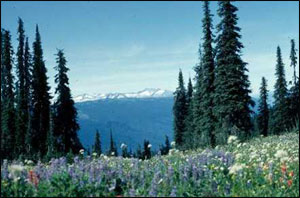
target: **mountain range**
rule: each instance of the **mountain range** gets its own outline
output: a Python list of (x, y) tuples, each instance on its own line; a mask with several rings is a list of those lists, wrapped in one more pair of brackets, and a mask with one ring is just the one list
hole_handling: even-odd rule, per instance
[(134, 98), (153, 98), (172, 97), (174, 92), (157, 88), (147, 88), (141, 91), (128, 93), (120, 93), (96, 94), (91, 95), (89, 94), (85, 94), (79, 95), (74, 97), (74, 101), (78, 103), (79, 102), (83, 102), (100, 100), (111, 99), (115, 99)]
[[(122, 143), (126, 143), (131, 150), (136, 150), (138, 143), (142, 146), (144, 139), (149, 140), (155, 150), (159, 149), (159, 145), (164, 143), (166, 134), (172, 142), (173, 137), (173, 116), (172, 111), (174, 99), (173, 98), (173, 92), (171, 91), (160, 89), (149, 88), (133, 93), (120, 93), (98, 94), (88, 95), (90, 94), (84, 94), (74, 97), (76, 107), (78, 111), (78, 119), (80, 127), (79, 137), (85, 148), (90, 148), (94, 141), (96, 130), (99, 130), (101, 138), (103, 150), (107, 151), (110, 139), (110, 131), (112, 131), (113, 136), (119, 150)], [(254, 96), (253, 99), (256, 104), (258, 104), (258, 99)], [(273, 97), (269, 97), (269, 104), (272, 104)], [(252, 109), (257, 112), (258, 105)]]

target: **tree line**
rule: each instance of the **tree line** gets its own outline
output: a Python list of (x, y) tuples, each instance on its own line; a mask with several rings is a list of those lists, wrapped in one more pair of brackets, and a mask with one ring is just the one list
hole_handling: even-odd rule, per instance
[[(1, 29), (1, 159), (17, 159), (15, 158), (39, 159), (46, 156), (51, 157), (57, 154), (64, 154), (68, 152), (78, 153), (83, 147), (77, 136), (77, 132), (79, 128), (77, 121), (77, 113), (69, 86), (69, 79), (67, 73), (69, 69), (66, 65), (67, 61), (64, 54), (63, 50), (58, 49), (56, 56), (56, 66), (54, 67), (57, 72), (55, 79), (56, 87), (55, 92), (57, 99), (51, 104), (52, 97), (49, 92), (50, 87), (47, 81), (48, 80), (43, 53), (41, 38), (39, 31), (38, 25), (36, 25), (35, 40), (32, 45), (32, 52), (31, 52), (28, 39), (25, 35), (24, 24), (20, 17), (18, 20), (18, 45), (16, 55), (14, 52), (11, 42), (11, 36), (9, 30)], [(12, 73), (15, 66), (15, 77)]]
[[(165, 144), (159, 146), (159, 151), (151, 151), (152, 146), (148, 140), (144, 140), (143, 145), (143, 150), (140, 144), (137, 145), (137, 149), (134, 153), (131, 149), (128, 151), (128, 147), (126, 144), (122, 143), (120, 146), (121, 152), (120, 156), (124, 158), (136, 158), (144, 160), (149, 159), (153, 156), (158, 154), (163, 155), (167, 155), (171, 149), (171, 144), (168, 136), (165, 136)], [(118, 150), (115, 142), (113, 138), (112, 130), (110, 130), (110, 140), (109, 149), (105, 152), (103, 152), (102, 147), (100, 135), (100, 133), (97, 129), (96, 131), (94, 143), (92, 146), (92, 154), (88, 148), (87, 152), (87, 156), (91, 154), (95, 156), (100, 156), (101, 154), (105, 154), (108, 156), (113, 156), (117, 157), (119, 154), (118, 155)]]
[(196, 74), (194, 79), (195, 83), (194, 87), (190, 78), (186, 89), (184, 83), (182, 71), (179, 71), (178, 86), (174, 94), (174, 104), (173, 108), (174, 120), (174, 137), (177, 147), (183, 149), (191, 149), (199, 147), (215, 147), (216, 145), (225, 144), (230, 135), (238, 136), (242, 141), (252, 137), (258, 133), (265, 136), (272, 134), (280, 134), (296, 126), (299, 120), (299, 78), (296, 73), (297, 58), (297, 54), (295, 46), (295, 41), (291, 39), (291, 55), (290, 53), (291, 65), (294, 70), (292, 85), (288, 90), (288, 84), (285, 78), (284, 64), (282, 60), (280, 46), (277, 47), (276, 82), (274, 96), (275, 101), (273, 106), (267, 102), (268, 98), (267, 81), (263, 76), (260, 91), (260, 96), (257, 115), (252, 111), (255, 104), (250, 95), (250, 83), (247, 73), (247, 63), (242, 60), (241, 55), (244, 45), (240, 42), (241, 34), (240, 35), (241, 28), (237, 26), (238, 19), (237, 12), (238, 8), (229, 1), (223, 1), (219, 2), (218, 15), (221, 19), (219, 24), (216, 26), (217, 32), (217, 37), (213, 33), (212, 15), (209, 6), (209, 1), (204, 1), (203, 7), (204, 16), (202, 20), (203, 40), (202, 45), (199, 46), (199, 62), (194, 68)]

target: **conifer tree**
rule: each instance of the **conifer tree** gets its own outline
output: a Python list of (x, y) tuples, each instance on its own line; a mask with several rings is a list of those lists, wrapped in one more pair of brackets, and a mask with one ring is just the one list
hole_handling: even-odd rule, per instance
[(24, 53), (24, 74), (25, 78), (24, 87), (24, 95), (26, 102), (23, 102), (27, 104), (27, 124), (26, 128), (22, 129), (25, 131), (25, 140), (24, 151), (27, 155), (31, 149), (31, 145), (30, 145), (32, 141), (31, 138), (32, 138), (31, 133), (32, 132), (31, 127), (31, 122), (32, 108), (33, 104), (31, 99), (32, 93), (32, 86), (31, 82), (32, 74), (31, 76), (32, 70), (32, 59), (29, 46), (28, 37), (26, 37)]
[(151, 145), (149, 141), (148, 140), (144, 140), (144, 148), (143, 155), (143, 159), (150, 159), (151, 157)]
[(138, 145), (136, 153), (136, 157), (139, 159), (142, 159), (143, 157), (141, 146), (139, 143)]
[(213, 41), (212, 26), (212, 15), (210, 14), (209, 3), (208, 1), (205, 1), (203, 7), (204, 13), (204, 17), (202, 21), (203, 25), (202, 26), (204, 35), (203, 40), (203, 53), (202, 60), (203, 76), (201, 85), (202, 95), (202, 99), (200, 102), (201, 109), (203, 109), (203, 114), (201, 117), (199, 124), (202, 130), (201, 137), (201, 144), (215, 146), (215, 135), (214, 128), (215, 120), (213, 114), (213, 108), (214, 80), (215, 77), (214, 72), (214, 54), (212, 45)]
[(93, 148), (93, 153), (98, 153), (96, 154), (101, 155), (102, 151), (101, 146), (100, 134), (98, 130), (96, 132), (95, 138), (95, 142)]
[(173, 112), (174, 116), (174, 127), (175, 139), (176, 145), (181, 146), (182, 146), (183, 142), (183, 136), (185, 129), (185, 121), (187, 113), (186, 92), (186, 90), (184, 86), (184, 82), (182, 72), (180, 69), (179, 74), (178, 81), (179, 85), (174, 94), (175, 95), (174, 100)]
[(273, 133), (275, 134), (279, 134), (287, 130), (289, 121), (287, 98), (287, 83), (285, 78), (285, 74), (284, 65), (282, 59), (281, 50), (279, 46), (277, 48), (277, 58), (276, 71), (275, 75), (277, 79), (274, 88), (275, 89), (274, 94), (274, 100), (275, 98), (274, 106), (274, 110), (272, 119), (273, 123)]
[(296, 123), (299, 122), (300, 103), (299, 98), (299, 76), (298, 78), (296, 73), (297, 61), (297, 50), (295, 47), (295, 43), (293, 38), (291, 41), (291, 50), (290, 55), (291, 65), (294, 69), (294, 74), (293, 78), (294, 82), (292, 86), (289, 91), (289, 95), (288, 99), (289, 107), (290, 123), (291, 127), (295, 126)]
[(81, 144), (77, 135), (77, 131), (79, 130), (79, 125), (77, 122), (77, 111), (74, 106), (74, 102), (72, 98), (71, 93), (69, 86), (69, 80), (67, 74), (69, 70), (66, 66), (67, 61), (62, 50), (58, 50), (56, 61), (57, 65), (55, 68), (58, 72), (55, 77), (55, 81), (57, 85), (55, 92), (58, 96), (53, 106), (54, 112), (54, 123), (53, 134), (56, 140), (55, 145), (57, 146), (56, 150), (63, 153), (67, 153), (70, 149), (74, 153), (78, 153), (83, 147)]
[(291, 63), (291, 67), (293, 67), (294, 71), (293, 77), (294, 83), (295, 86), (297, 83), (297, 76), (296, 72), (297, 60), (297, 51), (295, 47), (295, 43), (294, 39), (291, 39), (291, 50), (290, 55)]
[(110, 156), (118, 156), (116, 145), (113, 139), (112, 130), (110, 130), (110, 148), (108, 154)]
[(192, 102), (193, 114), (193, 124), (192, 128), (194, 132), (188, 135), (187, 134), (188, 140), (184, 140), (189, 143), (187, 148), (190, 148), (199, 147), (201, 144), (202, 146), (200, 138), (202, 134), (202, 129), (201, 122), (203, 114), (203, 106), (201, 105), (203, 97), (203, 91), (202, 86), (203, 78), (203, 74), (202, 53), (202, 47), (200, 43), (199, 48), (199, 62), (194, 69), (196, 73), (195, 80), (195, 89), (193, 98)]
[(34, 153), (40, 153), (41, 156), (45, 155), (47, 151), (47, 147), (46, 143), (47, 139), (47, 135), (49, 131), (50, 119), (49, 120), (50, 110), (50, 100), (49, 87), (47, 81), (47, 75), (46, 77), (47, 70), (43, 58), (43, 53), (40, 34), (37, 25), (36, 28), (36, 36), (35, 41), (33, 44), (32, 76), (32, 80), (31, 84), (32, 88), (32, 96), (31, 94), (32, 102), (32, 109), (30, 123), (30, 129), (28, 133), (30, 137), (30, 150), (27, 152)]
[(171, 149), (170, 141), (169, 140), (168, 136), (166, 136), (165, 139), (165, 143), (164, 154), (168, 154), (170, 149)]
[(16, 107), (16, 154), (26, 153), (25, 152), (25, 140), (26, 130), (28, 126), (28, 119), (29, 113), (28, 109), (29, 107), (28, 94), (26, 88), (26, 86), (28, 86), (27, 82), (29, 77), (25, 75), (29, 74), (28, 68), (29, 69), (27, 64), (25, 68), (25, 39), (23, 23), (22, 19), (19, 18), (18, 23), (19, 23), (18, 32), (19, 37), (18, 38), (19, 43), (17, 53), (17, 69), (18, 79), (16, 89), (17, 90), (16, 97), (17, 106)]
[(193, 113), (193, 87), (192, 82), (190, 77), (189, 79), (187, 91), (186, 97), (187, 103), (186, 101), (187, 114), (185, 120), (185, 128), (183, 136), (183, 148), (186, 149), (190, 148), (191, 140), (193, 137), (194, 127), (193, 120), (194, 122)]
[(239, 41), (241, 37), (240, 33), (240, 29), (237, 25), (238, 18), (236, 12), (239, 10), (229, 1), (221, 1), (219, 4), (218, 14), (221, 18), (221, 22), (217, 27), (219, 34), (217, 38), (216, 53), (216, 64), (214, 86), (215, 91), (214, 96), (214, 114), (217, 120), (217, 123), (215, 127), (216, 137), (216, 144), (225, 143), (229, 135), (234, 133), (239, 136), (240, 139), (244, 139), (250, 136), (252, 127), (251, 118), (251, 106), (255, 106), (250, 96), (250, 83), (248, 79), (246, 64), (241, 58), (241, 51), (244, 45)]
[(13, 74), (12, 76), (13, 60), (13, 49), (11, 43), (11, 39), (10, 32), (6, 30), (2, 30), (1, 33), (2, 40), (1, 41), (2, 45), (1, 54), (1, 159), (13, 159), (15, 152), (15, 118), (14, 97)]
[(266, 80), (263, 76), (262, 79), (260, 90), (260, 97), (258, 111), (259, 111), (257, 119), (258, 123), (258, 128), (261, 135), (267, 136), (268, 134), (269, 116), (269, 109), (267, 101), (268, 99), (267, 81)]

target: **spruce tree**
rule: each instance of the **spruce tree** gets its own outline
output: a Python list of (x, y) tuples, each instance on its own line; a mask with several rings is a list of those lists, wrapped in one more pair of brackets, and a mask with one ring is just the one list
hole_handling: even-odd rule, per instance
[(292, 86), (289, 91), (289, 95), (288, 100), (289, 105), (290, 125), (293, 127), (298, 124), (295, 123), (299, 122), (300, 103), (299, 98), (299, 76), (298, 78), (296, 73), (297, 61), (297, 50), (295, 47), (295, 43), (293, 38), (291, 41), (291, 50), (290, 55), (291, 65), (294, 69), (294, 74), (293, 78), (294, 82)]
[(290, 55), (291, 63), (291, 67), (293, 67), (294, 71), (293, 75), (294, 85), (298, 84), (297, 83), (297, 76), (296, 72), (297, 60), (297, 51), (295, 47), (295, 43), (294, 39), (291, 39), (291, 50)]
[(189, 143), (187, 148), (193, 148), (198, 147), (202, 144), (200, 138), (202, 134), (202, 129), (201, 122), (204, 110), (202, 105), (201, 105), (203, 97), (203, 91), (202, 87), (203, 79), (203, 74), (202, 53), (202, 47), (200, 43), (199, 48), (199, 62), (194, 69), (196, 74), (195, 79), (195, 89), (193, 98), (192, 102), (193, 116), (193, 124), (192, 128), (194, 132), (188, 135), (187, 134), (188, 140), (185, 141)]
[(276, 71), (275, 75), (277, 79), (274, 88), (275, 89), (274, 94), (274, 100), (275, 98), (274, 107), (273, 117), (272, 119), (274, 124), (273, 127), (273, 133), (275, 134), (279, 134), (283, 132), (288, 129), (289, 117), (288, 113), (287, 92), (287, 83), (285, 78), (285, 74), (284, 65), (282, 59), (281, 50), (279, 46), (277, 48), (277, 58)]
[(26, 128), (22, 129), (25, 131), (25, 139), (24, 152), (29, 155), (30, 155), (29, 151), (31, 150), (31, 145), (30, 145), (32, 141), (31, 140), (32, 136), (31, 135), (31, 122), (32, 108), (33, 104), (31, 99), (32, 93), (31, 81), (32, 75), (31, 76), (32, 70), (32, 59), (29, 46), (28, 37), (26, 37), (24, 53), (24, 74), (25, 78), (24, 87), (25, 102), (24, 103), (28, 105), (27, 108), (27, 124)]
[(57, 99), (53, 105), (54, 113), (54, 123), (53, 134), (56, 141), (55, 143), (57, 151), (64, 153), (68, 153), (70, 149), (74, 153), (78, 153), (83, 147), (81, 144), (77, 135), (77, 131), (79, 130), (79, 125), (77, 122), (77, 111), (74, 106), (74, 102), (72, 98), (71, 93), (69, 86), (69, 80), (67, 74), (69, 70), (66, 66), (67, 61), (62, 50), (58, 50), (56, 61), (57, 65), (55, 68), (58, 72), (55, 76), (55, 83), (57, 83), (57, 87), (54, 94), (57, 94)]
[(202, 61), (203, 75), (201, 84), (202, 98), (200, 102), (201, 109), (203, 109), (203, 115), (202, 115), (199, 123), (197, 123), (201, 128), (202, 131), (200, 140), (202, 144), (206, 146), (208, 145), (215, 146), (215, 133), (214, 129), (215, 119), (213, 115), (213, 108), (214, 80), (215, 77), (214, 72), (214, 54), (212, 45), (213, 41), (212, 26), (212, 15), (210, 14), (209, 3), (208, 1), (205, 1), (203, 7), (204, 13), (204, 17), (202, 21), (203, 25), (202, 25), (204, 37), (203, 38), (203, 50)]
[(93, 148), (93, 153), (97, 153), (97, 155), (101, 155), (102, 151), (101, 146), (100, 134), (98, 130), (96, 132), (95, 138), (95, 142)]
[(173, 112), (174, 116), (174, 133), (176, 145), (180, 146), (179, 147), (183, 145), (183, 136), (185, 129), (185, 121), (187, 113), (186, 93), (186, 90), (184, 86), (184, 82), (182, 72), (180, 69), (179, 74), (178, 81), (179, 85), (174, 94), (175, 95), (174, 100)]
[(6, 30), (2, 30), (1, 35), (2, 39), (1, 40), (2, 45), (1, 54), (1, 159), (13, 159), (15, 156), (15, 117), (14, 98), (14, 94), (13, 77), (12, 73), (13, 63), (13, 49), (11, 43), (11, 39), (10, 32)]
[(50, 119), (49, 120), (50, 110), (50, 100), (49, 87), (47, 81), (47, 75), (46, 77), (47, 70), (43, 58), (43, 53), (40, 34), (37, 25), (36, 28), (36, 35), (35, 42), (33, 43), (32, 78), (31, 84), (32, 88), (32, 96), (31, 94), (32, 102), (32, 109), (30, 123), (30, 130), (28, 131), (30, 142), (29, 141), (30, 147), (28, 152), (34, 154), (40, 153), (41, 156), (45, 155), (47, 151), (47, 147), (46, 143), (47, 139), (47, 135), (49, 131)]
[(269, 108), (267, 103), (268, 97), (267, 82), (265, 78), (263, 76), (262, 79), (260, 90), (260, 98), (259, 102), (257, 122), (258, 122), (258, 129), (261, 135), (267, 136), (268, 134), (269, 116)]
[(144, 140), (144, 147), (143, 156), (143, 160), (148, 159), (152, 158), (151, 157), (151, 145), (149, 141), (148, 140)]
[(189, 79), (187, 91), (186, 98), (187, 114), (185, 120), (185, 128), (183, 136), (183, 148), (186, 149), (190, 148), (191, 140), (191, 138), (195, 138), (193, 136), (194, 129), (193, 118), (193, 87), (192, 82), (190, 77)]
[(248, 78), (246, 64), (241, 58), (241, 51), (244, 45), (239, 41), (241, 37), (240, 33), (240, 29), (237, 25), (238, 18), (236, 12), (239, 10), (229, 1), (223, 1), (219, 3), (218, 15), (221, 17), (221, 21), (217, 27), (219, 34), (217, 38), (216, 53), (216, 64), (214, 86), (215, 91), (214, 94), (214, 114), (217, 120), (217, 123), (215, 127), (216, 137), (216, 144), (225, 143), (229, 135), (233, 134), (237, 135), (241, 139), (248, 138), (251, 134), (252, 125), (251, 120), (251, 113), (253, 113), (250, 108), (255, 105), (250, 96), (251, 90), (249, 89), (250, 85)]
[(116, 145), (113, 139), (112, 130), (110, 130), (110, 146), (108, 154), (110, 156), (118, 156)]
[(165, 136), (165, 141), (164, 154), (168, 154), (170, 149), (171, 149), (171, 147), (168, 136)]
[(19, 37), (18, 38), (19, 43), (17, 53), (17, 71), (18, 79), (16, 89), (17, 90), (16, 99), (17, 104), (16, 109), (16, 153), (18, 154), (25, 153), (25, 140), (26, 130), (28, 126), (28, 122), (29, 110), (28, 112), (29, 105), (29, 101), (28, 94), (26, 89), (28, 85), (27, 83), (29, 77), (27, 76), (29, 73), (28, 63), (25, 68), (25, 37), (24, 32), (23, 21), (19, 18), (18, 24), (19, 22), (18, 33)]

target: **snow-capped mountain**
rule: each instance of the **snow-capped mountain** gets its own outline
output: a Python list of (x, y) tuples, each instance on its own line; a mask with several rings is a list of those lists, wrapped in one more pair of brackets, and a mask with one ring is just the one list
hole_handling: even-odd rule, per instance
[(91, 101), (109, 99), (113, 99), (132, 98), (154, 98), (171, 97), (173, 96), (173, 92), (168, 90), (165, 90), (157, 88), (147, 88), (141, 91), (129, 93), (118, 93), (98, 94), (89, 95), (91, 94), (85, 94), (79, 95), (74, 97), (74, 100), (76, 103), (81, 102)]

